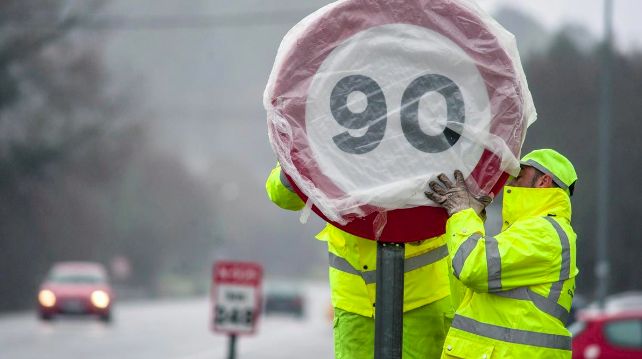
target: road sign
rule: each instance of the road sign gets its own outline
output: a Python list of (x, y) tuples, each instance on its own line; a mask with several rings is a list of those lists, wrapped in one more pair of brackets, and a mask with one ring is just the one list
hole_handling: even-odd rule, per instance
[(345, 231), (362, 237), (390, 242), (410, 242), (433, 237), (444, 233), (446, 212), (426, 199), (423, 194), (427, 181), (442, 172), (450, 174), (459, 168), (477, 193), (497, 193), (507, 178), (506, 171), (518, 170), (518, 158), (527, 125), (534, 121), (534, 109), (512, 36), (468, 1), (436, 0), (429, 2), (414, 0), (344, 0), (329, 5), (303, 20), (284, 37), (266, 92), (265, 105), (267, 110), (270, 139), (283, 168), (301, 197), (313, 199), (315, 212)]
[(235, 335), (240, 334), (253, 334), (256, 329), (257, 320), (260, 312), (261, 298), (262, 268), (260, 264), (247, 262), (219, 261), (214, 264), (213, 271), (212, 302), (212, 329), (217, 332)]

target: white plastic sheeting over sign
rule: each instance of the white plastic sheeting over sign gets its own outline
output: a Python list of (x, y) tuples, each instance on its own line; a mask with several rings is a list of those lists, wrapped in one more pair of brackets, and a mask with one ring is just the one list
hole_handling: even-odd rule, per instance
[(308, 16), (293, 28), (282, 41), (264, 96), (264, 105), (267, 111), (270, 141), (282, 167), (298, 188), (331, 221), (344, 224), (351, 218), (398, 209), (435, 205), (423, 196), (427, 181), (442, 172), (451, 175), (456, 168), (462, 170), (470, 186), (478, 193), (490, 193), (496, 186), (503, 172), (516, 174), (520, 168), (518, 159), (527, 128), (537, 118), (513, 36), (469, 0), (343, 0), (331, 4)]

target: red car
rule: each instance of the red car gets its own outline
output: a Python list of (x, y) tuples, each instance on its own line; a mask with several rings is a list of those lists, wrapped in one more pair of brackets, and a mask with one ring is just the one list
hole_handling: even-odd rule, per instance
[[(606, 309), (602, 310), (591, 308), (579, 312), (577, 321), (568, 328), (573, 335), (572, 347), (573, 351), (572, 359), (595, 359), (599, 358), (614, 359), (623, 359), (642, 358), (642, 306), (634, 305), (613, 305), (613, 303), (607, 303)], [(638, 300), (629, 296), (626, 300), (630, 303)]]
[(108, 322), (112, 319), (111, 313), (113, 298), (113, 292), (109, 284), (106, 270), (101, 264), (90, 262), (61, 262), (54, 265), (47, 276), (45, 282), (41, 285), (38, 295), (38, 311), (41, 319), (48, 320), (59, 314), (73, 314), (96, 315), (103, 321)]

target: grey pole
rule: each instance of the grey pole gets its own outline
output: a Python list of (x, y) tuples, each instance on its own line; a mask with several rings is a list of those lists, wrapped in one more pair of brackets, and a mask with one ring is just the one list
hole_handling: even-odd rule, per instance
[(387, 243), (377, 242), (376, 300), (375, 311), (375, 359), (401, 359), (402, 355), (403, 320), (404, 263), (405, 249), (404, 243)]
[(228, 357), (228, 359), (236, 359), (236, 349), (237, 335), (235, 334), (230, 334), (229, 337)]
[(613, 0), (604, 0), (604, 41), (602, 49), (601, 68), (600, 105), (598, 131), (598, 180), (597, 217), (597, 251), (596, 255), (597, 261), (595, 270), (597, 279), (597, 297), (602, 308), (609, 290), (608, 285), (610, 270), (608, 251), (609, 203), (608, 196), (610, 184), (610, 172), (611, 130), (610, 126), (612, 101), (612, 79), (613, 35), (612, 23), (613, 11)]

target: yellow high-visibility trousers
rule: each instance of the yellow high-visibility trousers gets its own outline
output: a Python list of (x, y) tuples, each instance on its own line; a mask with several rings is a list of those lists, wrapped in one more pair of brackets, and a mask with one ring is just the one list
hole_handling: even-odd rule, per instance
[[(403, 359), (431, 359), (440, 357), (444, 341), (454, 314), (450, 298), (445, 298), (404, 313), (403, 320)], [(375, 322), (374, 318), (367, 317), (335, 308), (333, 321), (334, 331), (334, 350), (336, 359), (374, 359), (374, 342)]]

